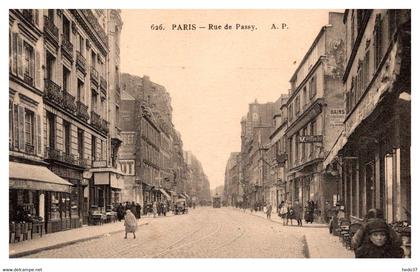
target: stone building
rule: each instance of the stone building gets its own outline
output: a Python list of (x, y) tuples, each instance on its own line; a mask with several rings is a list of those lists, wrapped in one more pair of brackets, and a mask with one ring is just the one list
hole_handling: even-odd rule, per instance
[(329, 174), (337, 177), (340, 199), (345, 207), (346, 214), (350, 217), (362, 218), (370, 208), (381, 208), (388, 222), (410, 219), (411, 209), (411, 178), (410, 174), (411, 164), (410, 158), (411, 136), (411, 10), (359, 10), (346, 10), (343, 21), (345, 26), (346, 65), (342, 79), (342, 87), (345, 98), (345, 111), (344, 126), (334, 145), (329, 151), (323, 165)]
[(317, 220), (323, 221), (325, 213), (325, 205), (327, 201), (331, 202), (337, 198), (336, 179), (324, 173), (323, 168), (323, 162), (325, 155), (325, 151), (330, 149), (333, 145), (340, 132), (344, 110), (342, 89), (340, 81), (344, 71), (345, 51), (345, 29), (342, 21), (343, 13), (329, 13), (329, 25), (323, 26), (290, 80), (291, 86), (290, 96), (287, 103), (288, 111), (288, 125), (286, 131), (288, 155), (288, 166), (287, 181), (291, 201), (298, 201), (304, 206), (310, 200), (315, 202), (317, 209), (316, 214), (320, 215)]
[(239, 180), (239, 172), (240, 152), (232, 152), (230, 155), (226, 165), (225, 173), (224, 190), (223, 194), (226, 205), (233, 206), (238, 206), (242, 201), (242, 197), (241, 188)]
[(269, 136), (273, 127), (272, 120), (274, 107), (274, 103), (270, 102), (264, 104), (260, 104), (256, 101), (253, 103), (249, 104), (249, 110), (246, 117), (241, 120), (241, 154), (243, 177), (245, 200), (247, 204), (255, 207), (256, 205), (261, 207), (266, 200), (265, 197), (265, 185), (268, 181), (270, 164), (267, 161), (267, 153), (269, 146)]
[(268, 152), (267, 160), (270, 165), (270, 177), (266, 185), (266, 197), (273, 207), (278, 207), (281, 201), (286, 201), (287, 199), (286, 179), (287, 169), (287, 139), (285, 133), (287, 126), (287, 107), (288, 95), (282, 94), (274, 103), (273, 128), (269, 137), (270, 139), (270, 146)]
[[(110, 81), (108, 67), (110, 51), (108, 36), (108, 17), (110, 11), (100, 10), (35, 10), (10, 10), (9, 17), (10, 52), (9, 56), (10, 66), (9, 110), (11, 114), (9, 118), (10, 177), (9, 184), (11, 199), (10, 208), (11, 220), (15, 219), (15, 210), (24, 208), (29, 213), (44, 218), (46, 232), (53, 232), (78, 227), (88, 222), (88, 212), (91, 207), (97, 206), (105, 210), (107, 205), (118, 202), (118, 182), (113, 185), (108, 178), (108, 187), (99, 188), (90, 168), (100, 165), (104, 172), (111, 171), (109, 125), (112, 118), (108, 113), (110, 91), (108, 86), (115, 83)], [(34, 173), (38, 175), (35, 180), (22, 176), (26, 173)]]

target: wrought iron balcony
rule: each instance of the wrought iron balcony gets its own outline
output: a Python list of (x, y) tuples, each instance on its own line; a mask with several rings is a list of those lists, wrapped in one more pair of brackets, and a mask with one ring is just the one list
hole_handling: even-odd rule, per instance
[(90, 71), (90, 75), (91, 81), (94, 85), (98, 86), (99, 80), (99, 75), (97, 70), (92, 66), (91, 65)]
[(109, 122), (103, 119), (101, 119), (101, 130), (107, 134), (109, 133)]
[(23, 17), (29, 22), (32, 24), (36, 23), (35, 22), (35, 20), (34, 11), (31, 9), (23, 9), (22, 12)]
[(28, 154), (33, 154), (35, 153), (35, 149), (34, 145), (27, 143), (25, 145), (25, 152)]
[(57, 46), (58, 46), (59, 39), (58, 28), (54, 23), (48, 16), (44, 16), (44, 32), (49, 39)]
[(99, 130), (101, 130), (101, 119), (99, 114), (94, 111), (91, 111), (91, 124), (96, 128)]
[(86, 121), (90, 120), (89, 119), (88, 106), (82, 103), (81, 101), (77, 101), (76, 103), (77, 107), (77, 116), (83, 120)]
[(63, 105), (66, 110), (72, 113), (75, 113), (77, 109), (75, 102), (75, 97), (65, 90), (63, 90), (64, 99), (63, 100)]
[(76, 51), (76, 66), (85, 76), (86, 74), (86, 58), (82, 55), (80, 51)]
[(73, 61), (74, 56), (73, 49), (73, 45), (68, 39), (63, 36), (62, 35), (62, 40), (61, 47), (62, 53), (71, 61)]
[(55, 103), (61, 106), (63, 102), (63, 94), (61, 91), (61, 87), (57, 84), (51, 80), (47, 79), (45, 79), (45, 84), (44, 97), (50, 101)]
[(60, 150), (55, 149), (50, 147), (46, 147), (45, 155), (45, 159), (61, 161), (62, 160), (62, 156)]
[(25, 72), (24, 75), (24, 81), (29, 85), (33, 86), (34, 84), (34, 80), (32, 76), (27, 72)]
[(74, 155), (73, 154), (69, 154), (64, 152), (62, 154), (62, 160), (65, 162), (73, 165), (76, 164), (76, 160)]
[(80, 167), (87, 168), (91, 165), (89, 165), (89, 160), (84, 158), (80, 158), (80, 156), (77, 161), (77, 163)]
[(100, 86), (101, 90), (105, 91), (105, 96), (106, 94), (107, 86), (107, 82), (105, 78), (101, 76), (100, 77)]

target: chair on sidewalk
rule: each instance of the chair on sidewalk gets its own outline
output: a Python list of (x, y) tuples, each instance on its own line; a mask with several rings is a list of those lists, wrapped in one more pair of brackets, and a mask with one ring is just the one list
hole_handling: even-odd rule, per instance
[(360, 228), (362, 225), (361, 223), (357, 222), (350, 224), (349, 228), (348, 237), (346, 237), (345, 241), (345, 245), (347, 247), (345, 248), (352, 249), (351, 242), (352, 239), (355, 234)]
[(346, 219), (341, 219), (339, 222), (339, 227), (338, 231), (339, 235), (339, 240), (344, 244), (342, 245), (346, 246), (346, 241), (351, 238), (348, 237), (350, 237), (349, 228), (351, 224), (350, 220)]

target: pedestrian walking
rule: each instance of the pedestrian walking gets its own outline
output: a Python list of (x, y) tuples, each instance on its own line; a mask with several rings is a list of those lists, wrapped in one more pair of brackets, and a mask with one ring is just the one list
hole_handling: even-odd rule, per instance
[(123, 238), (127, 239), (127, 234), (129, 233), (133, 233), (134, 239), (136, 238), (135, 231), (136, 233), (137, 227), (137, 220), (134, 215), (129, 208), (128, 210), (127, 208), (126, 214), (124, 219), (125, 219), (124, 225), (125, 227), (125, 237)]
[(153, 202), (152, 206), (153, 218), (155, 218), (157, 214), (157, 206), (156, 202), (157, 201)]
[(296, 200), (294, 206), (293, 204), (294, 218), (295, 220), (296, 218), (298, 226), (302, 226), (302, 207), (298, 200)]
[(266, 213), (267, 219), (270, 219), (271, 221), (272, 206), (270, 203), (266, 206)]
[(283, 201), (282, 200), (280, 206), (279, 211), (279, 215), (282, 219), (283, 226), (286, 225), (287, 225), (287, 220), (288, 210), (285, 202)]
[(394, 245), (393, 244), (390, 237), (389, 227), (383, 219), (378, 219), (378, 218), (369, 221), (366, 225), (365, 231), (369, 239), (364, 240), (361, 246), (356, 250), (355, 254), (356, 258), (402, 258), (404, 254), (402, 248)]

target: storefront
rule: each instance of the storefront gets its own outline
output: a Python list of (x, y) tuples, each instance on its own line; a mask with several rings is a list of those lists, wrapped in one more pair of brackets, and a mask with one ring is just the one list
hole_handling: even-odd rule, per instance
[(9, 166), (9, 220), (16, 223), (24, 221), (39, 221), (44, 223), (45, 232), (49, 233), (63, 230), (71, 228), (72, 208), (70, 197), (73, 184), (56, 175), (44, 165), (37, 165), (15, 162), (10, 161)]
[[(61, 218), (63, 219), (62, 226), (62, 230), (81, 227), (82, 224), (87, 224), (88, 211), (87, 207), (88, 197), (88, 181), (83, 178), (83, 173), (84, 169), (62, 165), (56, 162), (49, 165), (48, 168), (57, 175), (64, 179), (72, 184), (69, 196), (54, 194), (49, 194), (47, 200), (52, 205), (58, 205), (55, 203), (62, 203), (59, 205), (61, 212)], [(58, 229), (58, 225), (52, 228), (54, 229)]]
[(91, 182), (92, 185), (90, 189), (91, 209), (97, 209), (102, 212), (110, 211), (119, 204), (122, 200), (121, 193), (124, 188), (124, 178), (123, 174), (119, 171), (115, 169), (109, 168), (94, 168), (90, 170), (94, 173), (93, 174)]
[(153, 194), (154, 186), (148, 184), (144, 182), (142, 184), (142, 188), (143, 198), (144, 204), (151, 203), (154, 201)]

